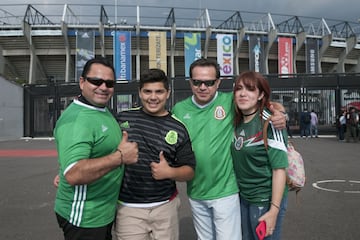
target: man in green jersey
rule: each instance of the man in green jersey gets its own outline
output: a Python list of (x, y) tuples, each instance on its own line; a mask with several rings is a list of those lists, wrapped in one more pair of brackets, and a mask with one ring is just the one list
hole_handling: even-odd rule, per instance
[(127, 142), (127, 132), (122, 133), (117, 122), (106, 106), (114, 92), (115, 74), (112, 64), (105, 58), (90, 59), (85, 65), (79, 81), (81, 96), (68, 106), (57, 122), (54, 131), (58, 154), (59, 170), (59, 180), (55, 203), (55, 211), (59, 225), (63, 230), (65, 240), (78, 240), (82, 239), (93, 240), (106, 240), (111, 239), (111, 230), (116, 211), (116, 203), (124, 170), (123, 164), (136, 163), (138, 156), (137, 143)]
[[(238, 187), (234, 173), (230, 149), (233, 135), (234, 105), (232, 92), (227, 93), (219, 92), (218, 88), (220, 84), (220, 70), (218, 64), (214, 61), (207, 59), (198, 59), (190, 65), (190, 87), (194, 95), (176, 104), (172, 111), (186, 126), (189, 132), (193, 147), (197, 164), (194, 178), (187, 183), (187, 191), (192, 211), (195, 229), (199, 240), (210, 240), (214, 239), (218, 240), (241, 239), (240, 202), (239, 204)], [(276, 128), (285, 128), (286, 123), (284, 115), (278, 111), (275, 111), (272, 121)]]

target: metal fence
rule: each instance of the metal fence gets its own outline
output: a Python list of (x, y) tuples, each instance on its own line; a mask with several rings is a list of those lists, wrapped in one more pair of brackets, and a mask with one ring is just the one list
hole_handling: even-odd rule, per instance
[[(313, 110), (318, 114), (319, 122), (319, 128), (328, 131), (336, 132), (335, 124), (337, 117), (340, 113), (341, 109), (350, 106), (355, 106), (360, 103), (360, 74), (324, 74), (316, 75), (299, 74), (286, 76), (272, 75), (266, 76), (272, 89), (272, 100), (282, 103), (285, 107), (290, 117), (290, 127), (296, 131), (299, 127), (299, 120), (300, 114), (304, 109)], [(56, 122), (61, 113), (80, 92), (77, 81), (72, 83), (50, 83), (46, 85), (24, 85), (24, 136), (31, 137), (48, 136), (52, 136), (52, 132)], [(108, 106), (114, 114), (131, 107), (140, 103), (138, 95), (137, 81), (125, 83), (116, 83), (114, 91), (114, 95)], [(184, 78), (176, 78), (172, 80), (172, 95), (168, 103), (169, 110), (177, 102), (191, 95), (189, 84)], [(220, 87), (220, 91), (232, 91), (233, 83), (233, 78), (222, 79)]]

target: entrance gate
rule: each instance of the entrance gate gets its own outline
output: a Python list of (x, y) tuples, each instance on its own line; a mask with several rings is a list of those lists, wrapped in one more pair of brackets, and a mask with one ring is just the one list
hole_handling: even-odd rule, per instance
[[(282, 103), (285, 107), (289, 115), (290, 121), (290, 127), (296, 131), (299, 127), (299, 122), (300, 114), (306, 107), (310, 112), (313, 108), (318, 115), (319, 121), (319, 128), (332, 133), (336, 132), (335, 123), (337, 118), (342, 108), (352, 106), (360, 106), (360, 74), (339, 74), (303, 75), (299, 74), (284, 77), (277, 75), (270, 75), (266, 76), (272, 89), (272, 100)], [(61, 113), (80, 92), (77, 81), (70, 83), (51, 83), (47, 85), (24, 85), (24, 136), (31, 137), (52, 136), (52, 132), (56, 122)], [(111, 110), (115, 114), (122, 110), (127, 109), (140, 103), (138, 96), (137, 81), (126, 83), (116, 83), (114, 96), (108, 106)], [(191, 92), (188, 81), (183, 78), (176, 78), (172, 80), (172, 94), (168, 104), (169, 110), (177, 102), (191, 95)], [(233, 79), (223, 79), (220, 88), (221, 91), (232, 92)]]

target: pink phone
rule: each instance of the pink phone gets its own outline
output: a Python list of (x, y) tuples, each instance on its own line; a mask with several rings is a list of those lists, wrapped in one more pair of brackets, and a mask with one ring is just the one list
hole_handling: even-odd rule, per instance
[(265, 221), (261, 221), (256, 228), (256, 233), (258, 237), (259, 240), (263, 240), (265, 238), (266, 232), (266, 223)]

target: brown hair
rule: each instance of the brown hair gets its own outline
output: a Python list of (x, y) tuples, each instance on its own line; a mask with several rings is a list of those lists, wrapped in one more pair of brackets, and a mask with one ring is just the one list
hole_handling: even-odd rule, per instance
[[(258, 101), (258, 107), (260, 110), (260, 117), (264, 107), (269, 107), (270, 105), (270, 98), (271, 90), (268, 82), (264, 76), (259, 73), (252, 71), (247, 71), (242, 73), (235, 79), (235, 80), (233, 92), (234, 97), (236, 92), (239, 88), (239, 86), (241, 82), (249, 89), (255, 90), (256, 88), (259, 89), (259, 93), (264, 95), (261, 100)], [(235, 108), (234, 125), (236, 126), (241, 122), (243, 118), (243, 114), (237, 106), (235, 102), (235, 97), (234, 99)]]

